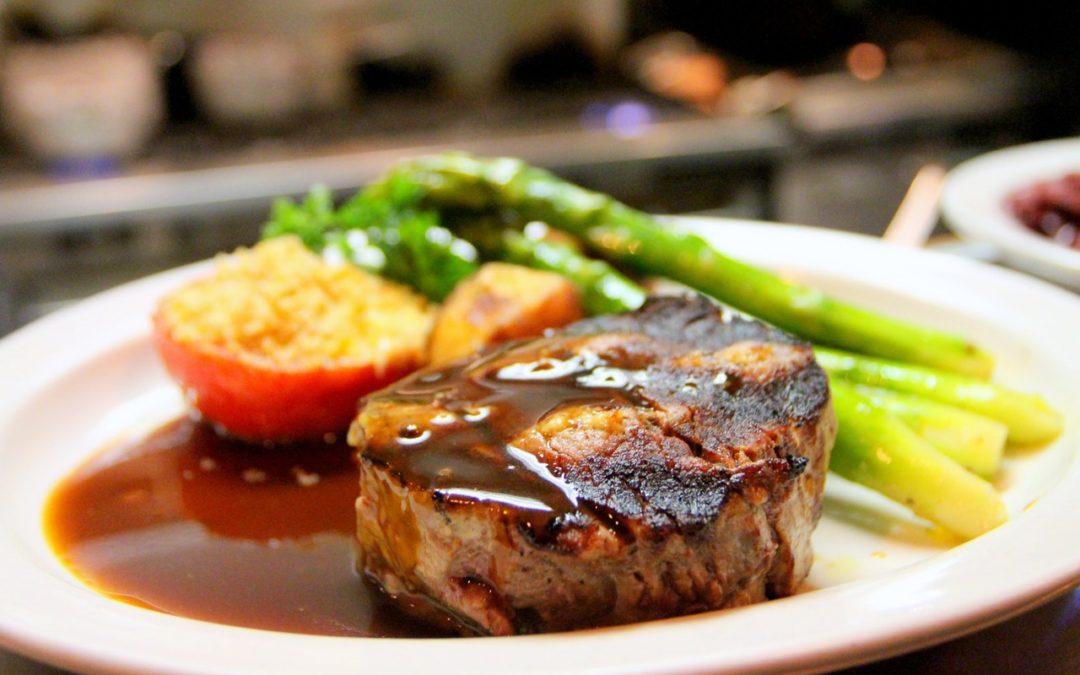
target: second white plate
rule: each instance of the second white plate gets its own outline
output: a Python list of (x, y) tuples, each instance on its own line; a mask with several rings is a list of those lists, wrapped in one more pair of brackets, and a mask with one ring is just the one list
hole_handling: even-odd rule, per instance
[(987, 153), (959, 165), (947, 174), (943, 188), (941, 202), (942, 214), (948, 226), (963, 238), (992, 243), (999, 251), (1008, 265), (1080, 291), (1080, 252), (1056, 243), (1024, 227), (1007, 209), (1005, 203), (1011, 193), (1041, 181), (1057, 179), (1070, 172), (1080, 172), (1080, 137), (1022, 145)]

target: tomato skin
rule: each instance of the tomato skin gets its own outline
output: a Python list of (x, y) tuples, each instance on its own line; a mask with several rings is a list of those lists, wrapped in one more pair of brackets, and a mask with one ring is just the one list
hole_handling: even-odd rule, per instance
[(205, 419), (229, 435), (249, 441), (280, 442), (323, 438), (328, 434), (344, 434), (355, 414), (361, 397), (400, 378), (420, 365), (405, 358), (390, 362), (379, 373), (372, 363), (337, 365), (307, 369), (283, 369), (253, 363), (225, 350), (208, 345), (197, 345), (176, 340), (159, 311), (153, 318), (153, 343), (168, 373), (182, 388), (189, 401)]

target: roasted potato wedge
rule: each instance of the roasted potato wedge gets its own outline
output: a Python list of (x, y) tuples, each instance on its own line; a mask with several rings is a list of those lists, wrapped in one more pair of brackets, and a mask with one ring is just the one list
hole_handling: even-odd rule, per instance
[(565, 325), (584, 317), (579, 293), (570, 281), (558, 274), (505, 263), (487, 263), (476, 273), (459, 284), (447, 299), (438, 316), (429, 343), (429, 357), (432, 364), (444, 363), (473, 353), (489, 345), (511, 339), (540, 335), (545, 329)]

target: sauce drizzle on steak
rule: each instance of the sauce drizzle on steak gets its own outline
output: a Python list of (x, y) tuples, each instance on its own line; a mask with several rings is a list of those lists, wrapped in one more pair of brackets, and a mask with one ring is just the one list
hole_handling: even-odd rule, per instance
[(487, 501), (536, 512), (539, 521), (567, 515), (581, 507), (575, 487), (553, 473), (534, 456), (507, 442), (557, 411), (581, 405), (610, 409), (627, 406), (648, 406), (649, 402), (638, 394), (640, 383), (648, 377), (647, 371), (614, 368), (597, 353), (587, 350), (575, 354), (565, 349), (544, 349), (540, 358), (532, 341), (500, 347), (482, 359), (419, 375), (369, 399), (369, 404), (431, 407), (433, 413), (420, 423), (409, 421), (399, 428), (392, 444), (366, 446), (365, 461), (385, 466), (412, 489), (430, 490), (441, 503)]

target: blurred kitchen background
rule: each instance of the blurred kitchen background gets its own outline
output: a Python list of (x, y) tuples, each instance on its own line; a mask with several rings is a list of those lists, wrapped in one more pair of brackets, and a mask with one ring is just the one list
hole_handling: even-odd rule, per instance
[(933, 162), (948, 167), (991, 148), (1080, 133), (1076, 8), (1046, 1), (1000, 3), (844, 0), (763, 0), (741, 3), (663, 2), (656, 0), (182, 0), (0, 0), (0, 335), (57, 307), (109, 286), (254, 241), (274, 196), (300, 194), (319, 182), (346, 196), (400, 156), (449, 148), (519, 156), (646, 210), (772, 219), (881, 235), (919, 168)]

